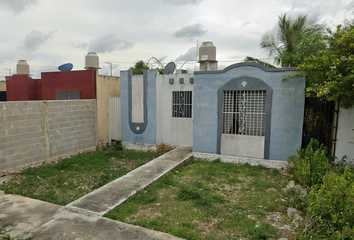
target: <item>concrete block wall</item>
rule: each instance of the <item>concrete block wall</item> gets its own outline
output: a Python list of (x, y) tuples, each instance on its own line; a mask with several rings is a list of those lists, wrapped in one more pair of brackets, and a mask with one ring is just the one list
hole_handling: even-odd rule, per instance
[(79, 151), (96, 147), (96, 100), (72, 100), (68, 101), (38, 101), (8, 102), (0, 103), (0, 172), (7, 170), (16, 168), (66, 154), (75, 153)]
[(72, 100), (68, 101), (50, 101), (46, 102), (47, 106), (48, 127), (49, 133), (50, 157), (57, 157), (64, 154), (78, 152), (96, 146), (96, 106), (95, 101), (89, 100)]
[(44, 106), (43, 102), (5, 102), (0, 104), (0, 172), (7, 169), (40, 161), (47, 158), (46, 149), (45, 124)]

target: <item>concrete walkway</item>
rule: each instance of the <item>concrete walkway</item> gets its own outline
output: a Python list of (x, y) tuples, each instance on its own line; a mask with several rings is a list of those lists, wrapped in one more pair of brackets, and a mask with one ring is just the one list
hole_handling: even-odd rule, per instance
[(166, 173), (186, 162), (192, 154), (192, 148), (177, 148), (163, 155), (136, 169), (124, 176), (104, 186), (64, 207), (49, 203), (16, 195), (6, 194), (0, 191), (0, 226), (10, 230), (10, 237), (21, 236), (25, 239), (28, 237), (33, 237), (33, 239), (78, 240), (98, 239), (151, 240), (155, 240), (179, 239), (168, 234), (112, 220), (102, 217), (107, 212), (125, 201), (129, 196), (133, 195), (136, 191), (145, 187), (158, 179)]
[(111, 182), (96, 190), (71, 203), (66, 206), (69, 209), (76, 212), (81, 212), (99, 215), (102, 216), (106, 213), (122, 203), (128, 198), (134, 194), (139, 190), (144, 188), (160, 178), (165, 174), (176, 168), (180, 165), (185, 163), (192, 155), (192, 148), (177, 148), (161, 156), (130, 172), (126, 175), (112, 182)]

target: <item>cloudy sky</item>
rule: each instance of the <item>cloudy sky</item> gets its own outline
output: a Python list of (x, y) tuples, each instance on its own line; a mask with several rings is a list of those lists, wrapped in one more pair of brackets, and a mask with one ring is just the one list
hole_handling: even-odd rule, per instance
[[(29, 63), (31, 74), (36, 78), (40, 78), (40, 72), (51, 71), (57, 71), (57, 67), (64, 63), (71, 62), (74, 66), (74, 70), (80, 70), (84, 68), (86, 54), (91, 51), (96, 52), (99, 56), (102, 75), (110, 74), (110, 68), (106, 62), (111, 62), (113, 67), (113, 75), (119, 76), (119, 70), (126, 70), (136, 62), (140, 60), (148, 61), (153, 56), (164, 64), (172, 61), (176, 62), (179, 69), (186, 60), (195, 60), (197, 45), (205, 41), (212, 41), (217, 49), (217, 59), (219, 63), (219, 69), (243, 60), (246, 56), (250, 56), (266, 60), (267, 56), (259, 47), (260, 38), (267, 32), (275, 32), (278, 16), (284, 12), (293, 17), (302, 14), (306, 14), (311, 18), (332, 28), (346, 18), (353, 19), (354, 5), (354, 0), (196, 0), (86, 0), (0, 0), (0, 80), (4, 80), (10, 69), (12, 74), (16, 73), (16, 65), (18, 61), (24, 59)], [(197, 67), (196, 62), (189, 61), (182, 67), (194, 71)], [(158, 63), (153, 59), (148, 62), (156, 67)]]

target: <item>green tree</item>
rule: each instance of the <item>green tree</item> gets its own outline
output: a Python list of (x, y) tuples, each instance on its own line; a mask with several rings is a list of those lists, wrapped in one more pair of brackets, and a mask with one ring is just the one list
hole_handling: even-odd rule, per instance
[(300, 63), (297, 67), (299, 71), (306, 74), (307, 87), (306, 90), (308, 96), (310, 95), (325, 98), (330, 101), (336, 101), (340, 100), (342, 107), (347, 108), (354, 105), (354, 25), (345, 26), (339, 25), (335, 31), (328, 30), (328, 34), (323, 34), (322, 36), (308, 37), (305, 42), (312, 44), (306, 45), (298, 45), (292, 55), (288, 55), (290, 59), (294, 59)]
[(141, 60), (137, 62), (136, 62), (134, 66), (135, 67), (130, 67), (129, 70), (133, 71), (133, 74), (143, 74), (143, 70), (145, 69), (149, 69), (149, 68), (145, 62)]
[(260, 47), (267, 53), (269, 58), (274, 58), (274, 64), (280, 65), (283, 67), (289, 67), (294, 66), (292, 62), (282, 62), (282, 56), (294, 52), (296, 45), (300, 44), (305, 36), (309, 37), (310, 36), (317, 33), (321, 33), (325, 27), (323, 25), (317, 24), (313, 21), (308, 20), (307, 15), (302, 15), (298, 16), (295, 20), (290, 19), (286, 14), (282, 14), (282, 15), (278, 17), (278, 32), (276, 36), (265, 34), (261, 40)]

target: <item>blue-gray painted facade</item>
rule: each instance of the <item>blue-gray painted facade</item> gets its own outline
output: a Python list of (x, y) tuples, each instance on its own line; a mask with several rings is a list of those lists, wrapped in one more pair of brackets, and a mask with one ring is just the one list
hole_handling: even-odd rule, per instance
[(131, 118), (131, 81), (132, 71), (121, 71), (121, 78), (120, 82), (121, 86), (121, 127), (122, 125), (121, 132), (123, 141), (138, 143), (156, 144), (156, 119), (157, 115), (156, 102), (156, 70), (146, 70), (143, 77), (144, 79), (144, 127), (144, 131), (135, 131), (131, 130), (132, 126), (135, 130), (138, 125), (136, 123), (132, 123)]
[[(305, 99), (305, 77), (295, 79), (291, 78), (284, 80), (288, 75), (296, 72), (294, 68), (276, 69), (270, 69), (254, 63), (242, 63), (232, 65), (220, 71), (194, 72), (194, 77), (187, 80), (194, 83), (193, 98), (193, 152), (220, 153), (220, 144), (222, 124), (221, 118), (222, 114), (222, 91), (227, 90), (264, 90), (267, 92), (266, 109), (266, 124), (264, 157), (276, 160), (287, 160), (290, 155), (295, 154), (297, 149), (301, 147), (303, 118)], [(121, 106), (122, 140), (129, 142), (153, 144), (157, 144), (157, 95), (156, 80), (157, 74), (156, 70), (148, 70), (144, 74), (146, 101), (146, 129), (141, 133), (136, 133), (129, 127), (132, 124), (130, 120), (131, 108), (129, 105), (129, 99), (131, 99), (131, 90), (129, 78), (129, 71), (121, 71)], [(170, 78), (168, 83), (173, 84), (175, 79)], [(244, 86), (241, 83), (246, 80), (248, 85)], [(175, 81), (182, 84), (180, 78)]]
[(305, 94), (304, 90), (305, 86), (305, 78), (291, 79), (283, 80), (288, 74), (295, 73), (295, 68), (277, 69), (271, 69), (252, 63), (242, 63), (232, 65), (222, 71), (195, 72), (194, 83), (194, 114), (193, 137), (193, 151), (197, 152), (218, 153), (220, 150), (220, 134), (221, 124), (218, 118), (221, 114), (222, 109), (218, 105), (218, 89), (231, 80), (237, 78), (260, 79), (272, 89), (272, 93), (270, 119), (270, 130), (265, 138), (269, 137), (269, 144), (268, 149), (269, 153), (268, 158), (278, 160), (287, 160), (288, 156), (292, 154), (296, 154), (296, 150), (301, 147), (303, 117)]

